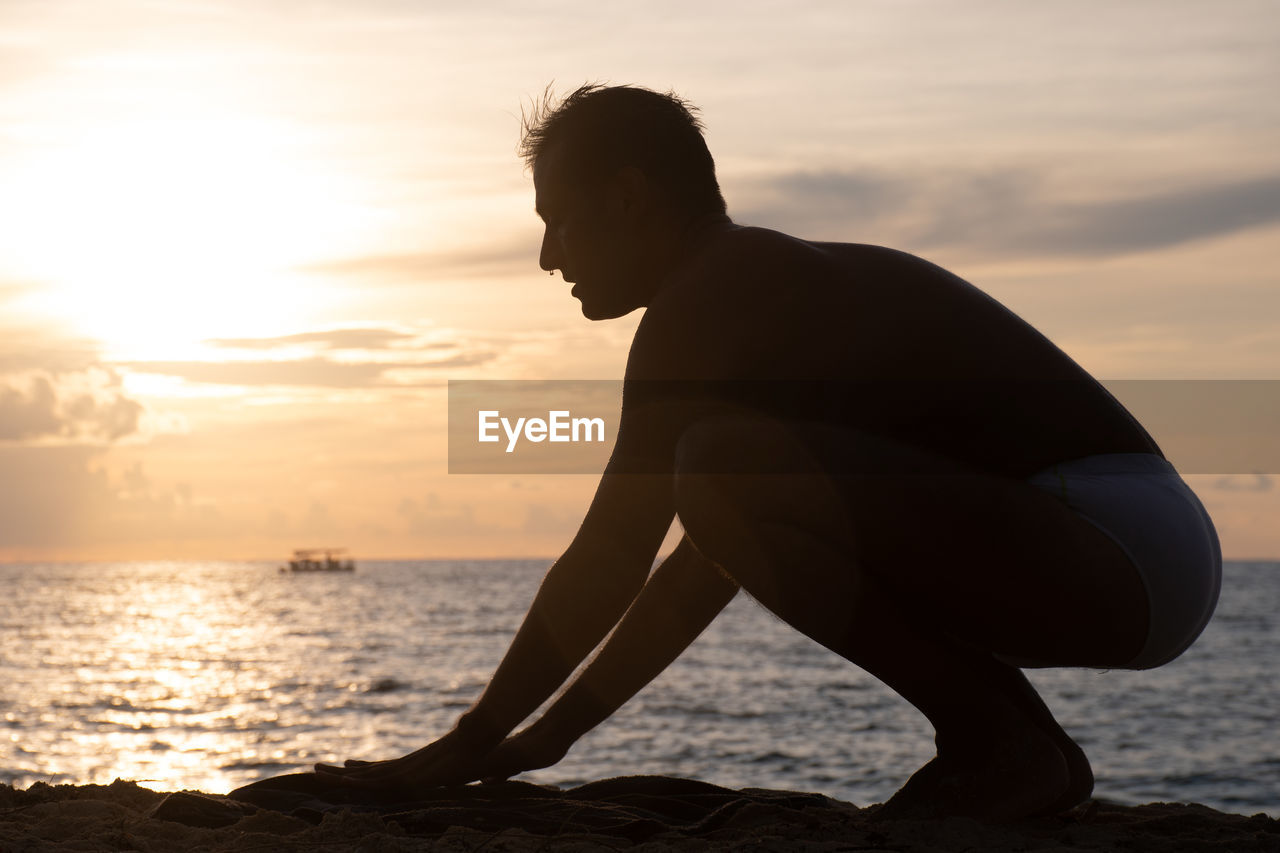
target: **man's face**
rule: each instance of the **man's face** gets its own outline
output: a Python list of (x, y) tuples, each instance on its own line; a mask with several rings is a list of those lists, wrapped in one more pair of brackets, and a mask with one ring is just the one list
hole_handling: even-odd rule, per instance
[(539, 261), (541, 268), (548, 271), (561, 270), (564, 281), (574, 284), (570, 294), (579, 299), (584, 317), (595, 320), (619, 317), (646, 304), (645, 285), (649, 278), (641, 269), (636, 231), (626, 214), (627, 202), (617, 187), (607, 183), (590, 191), (581, 189), (564, 180), (559, 147), (545, 152), (534, 166), (535, 206), (545, 225)]

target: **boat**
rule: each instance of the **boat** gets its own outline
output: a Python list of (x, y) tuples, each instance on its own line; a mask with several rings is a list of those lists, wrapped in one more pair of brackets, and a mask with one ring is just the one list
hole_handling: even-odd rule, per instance
[(347, 549), (341, 548), (296, 549), (287, 566), (281, 566), (279, 571), (291, 573), (340, 572), (353, 572), (355, 568), (354, 561), (349, 557), (342, 559)]

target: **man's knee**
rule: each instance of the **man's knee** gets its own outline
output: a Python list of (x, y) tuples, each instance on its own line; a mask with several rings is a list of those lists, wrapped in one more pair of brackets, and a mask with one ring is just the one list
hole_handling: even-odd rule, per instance
[(752, 526), (750, 507), (745, 494), (748, 485), (743, 479), (759, 456), (760, 428), (755, 422), (724, 418), (701, 421), (687, 428), (677, 445), (674, 463), (674, 504), (681, 523), (690, 539), (702, 554), (722, 565), (732, 557), (730, 545)]
[(727, 530), (733, 519), (742, 517), (742, 507), (735, 506), (731, 490), (725, 488), (721, 475), (687, 472), (677, 473), (674, 479), (674, 503), (677, 516), (689, 539), (700, 553), (722, 566), (728, 557), (724, 545), (733, 537)]
[(769, 465), (770, 449), (778, 449), (786, 442), (781, 426), (767, 419), (736, 416), (706, 419), (693, 424), (685, 430), (677, 444), (674, 464), (676, 475), (693, 474), (706, 475), (760, 473), (762, 464)]
[(848, 531), (848, 517), (834, 484), (814, 458), (797, 429), (766, 418), (738, 417), (702, 421), (690, 427), (678, 442), (674, 470), (674, 502), (681, 523), (699, 550), (717, 562), (732, 559), (736, 550), (754, 547), (764, 524), (790, 524), (816, 532), (830, 533), (835, 527)]

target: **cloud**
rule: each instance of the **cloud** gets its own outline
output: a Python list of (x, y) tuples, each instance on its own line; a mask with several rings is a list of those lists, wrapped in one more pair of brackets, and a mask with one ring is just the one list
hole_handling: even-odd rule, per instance
[(522, 529), (526, 534), (561, 536), (567, 541), (574, 535), (582, 521), (582, 513), (576, 508), (557, 508), (538, 503), (532, 503), (527, 507), (525, 520)]
[(317, 501), (312, 501), (302, 519), (299, 526), (301, 533), (323, 540), (327, 537), (331, 537), (342, 532), (340, 526), (335, 521), (327, 504)]
[(339, 363), (326, 359), (315, 358), (295, 361), (159, 361), (125, 362), (120, 365), (135, 372), (172, 376), (199, 383), (245, 386), (312, 386), (342, 388), (363, 387), (377, 383), (385, 367), (374, 363)]
[(435, 537), (481, 536), (495, 536), (510, 532), (496, 525), (476, 519), (472, 505), (458, 502), (446, 506), (435, 492), (427, 494), (423, 500), (411, 497), (401, 499), (396, 511), (404, 522), (406, 530), (412, 535)]
[(123, 542), (148, 543), (163, 539), (210, 538), (221, 541), (243, 534), (242, 526), (226, 518), (207, 502), (193, 500), (190, 485), (180, 483), (170, 489), (151, 482), (140, 462), (112, 475), (105, 466), (110, 453), (101, 447), (0, 445), (0, 481), (8, 487), (0, 489), (0, 556), (6, 552), (20, 554), (29, 549), (54, 549), (53, 554), (76, 553), (78, 548)]
[(0, 491), (0, 546), (35, 546), (60, 545), (82, 538), (94, 505), (109, 500), (110, 490), (106, 475), (88, 465), (94, 451), (84, 447), (26, 448), (0, 445), (0, 481), (7, 485)]
[(1218, 490), (1236, 492), (1248, 492), (1259, 493), (1271, 491), (1274, 485), (1274, 480), (1271, 476), (1261, 473), (1255, 473), (1251, 475), (1231, 475), (1219, 478), (1214, 482), (1213, 487)]
[(38, 376), (26, 391), (7, 386), (0, 388), (0, 440), (18, 440), (59, 434), (63, 431), (61, 419), (56, 411), (57, 403), (52, 384), (47, 377)]
[(211, 339), (205, 343), (224, 348), (255, 350), (266, 350), (296, 346), (313, 346), (329, 350), (363, 349), (367, 350), (388, 348), (396, 344), (415, 340), (418, 336), (410, 332), (380, 327), (365, 327), (361, 328), (341, 328), (300, 333), (276, 337), (258, 338), (237, 338)]
[(372, 325), (309, 331), (273, 337), (213, 339), (205, 342), (224, 349), (277, 356), (199, 360), (119, 362), (119, 366), (136, 372), (171, 376), (198, 383), (244, 386), (281, 386), (343, 388), (398, 387), (439, 383), (438, 371), (471, 367), (486, 363), (498, 357), (491, 345), (455, 339), (442, 330), (416, 330)]
[(961, 247), (1024, 256), (1109, 256), (1162, 248), (1280, 223), (1280, 175), (1265, 174), (1237, 180), (1203, 181), (1194, 185), (1133, 195), (1111, 195), (1089, 201), (1060, 201), (1049, 187), (1049, 176), (1018, 170), (910, 175), (870, 170), (783, 173), (746, 187), (756, 201), (735, 214), (742, 222), (768, 224), (817, 238), (848, 239), (869, 231), (918, 249)]
[(1280, 222), (1280, 176), (1270, 176), (1255, 180), (1207, 185), (1140, 198), (1119, 200), (1108, 204), (1070, 209), (1068, 219), (1047, 235), (1046, 248), (1052, 248), (1055, 240), (1062, 247), (1090, 253), (1105, 254), (1166, 247), (1222, 236)]
[(426, 281), (446, 279), (495, 277), (524, 272), (537, 272), (538, 247), (534, 242), (487, 249), (468, 249), (455, 251), (374, 255), (304, 266), (303, 271), (360, 279), (371, 284), (420, 284)]
[(900, 212), (925, 191), (924, 187), (910, 179), (870, 170), (856, 171), (825, 170), (785, 173), (763, 180), (748, 188), (750, 193), (765, 197), (764, 203), (729, 212), (749, 225), (759, 221), (784, 221), (796, 230), (802, 225), (821, 228), (838, 224), (842, 227), (865, 225), (879, 222)]
[(84, 371), (100, 365), (97, 345), (86, 340), (60, 336), (48, 330), (7, 324), (0, 327), (0, 376), (37, 370), (58, 373)]
[(155, 361), (121, 362), (120, 366), (136, 372), (172, 376), (193, 382), (241, 386), (284, 386), (340, 388), (399, 387), (418, 384), (413, 377), (423, 371), (434, 371), (475, 366), (491, 360), (497, 356), (490, 352), (472, 352), (428, 361), (364, 362), (342, 362), (324, 358), (312, 358), (296, 360), (216, 361)]
[(10, 377), (0, 384), (0, 441), (58, 440), (71, 443), (84, 442), (93, 443), (117, 441), (138, 431), (140, 418), (144, 411), (142, 405), (124, 395), (117, 372), (103, 368), (95, 368), (87, 371), (57, 374), (41, 372), (24, 377)]

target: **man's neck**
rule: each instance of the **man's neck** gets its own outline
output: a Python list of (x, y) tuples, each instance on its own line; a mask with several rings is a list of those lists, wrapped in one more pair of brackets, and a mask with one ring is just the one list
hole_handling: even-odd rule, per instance
[(682, 229), (680, 240), (682, 250), (680, 254), (686, 256), (696, 251), (715, 235), (731, 227), (736, 227), (732, 220), (726, 214), (718, 213), (697, 214), (688, 220)]
[(712, 213), (693, 215), (676, 231), (670, 244), (672, 248), (662, 266), (660, 282), (653, 292), (654, 297), (664, 290), (686, 270), (693, 259), (710, 243), (718, 236), (728, 231), (739, 227), (725, 214)]

